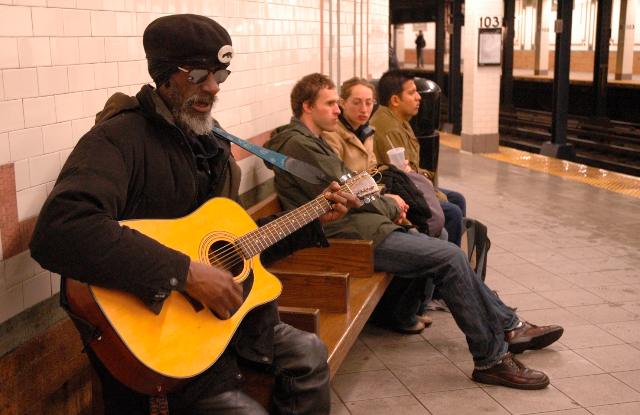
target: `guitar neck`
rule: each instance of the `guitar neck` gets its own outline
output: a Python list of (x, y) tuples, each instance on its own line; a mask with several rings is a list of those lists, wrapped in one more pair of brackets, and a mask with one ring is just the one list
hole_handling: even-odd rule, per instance
[(322, 194), (316, 198), (294, 210), (287, 213), (263, 226), (240, 237), (237, 242), (241, 249), (244, 257), (248, 259), (258, 254), (271, 246), (317, 218), (323, 214), (331, 210), (331, 205)]

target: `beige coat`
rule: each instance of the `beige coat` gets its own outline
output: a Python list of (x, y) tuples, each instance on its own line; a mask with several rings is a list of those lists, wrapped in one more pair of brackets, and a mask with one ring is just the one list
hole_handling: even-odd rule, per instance
[(340, 122), (338, 122), (338, 126), (335, 132), (330, 132), (324, 131), (321, 135), (322, 139), (335, 151), (346, 167), (355, 172), (368, 171), (376, 167), (377, 163), (373, 148), (373, 136), (367, 138), (363, 144), (359, 139)]

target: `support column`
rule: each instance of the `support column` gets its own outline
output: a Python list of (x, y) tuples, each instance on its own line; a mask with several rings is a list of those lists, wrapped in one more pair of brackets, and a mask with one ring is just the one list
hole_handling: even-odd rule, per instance
[(535, 50), (534, 74), (544, 76), (548, 74), (549, 64), (549, 19), (548, 19), (550, 8), (551, 10), (550, 0), (537, 0), (536, 23)]
[(398, 25), (394, 25), (395, 41), (395, 49), (396, 57), (399, 67), (403, 66), (405, 59), (405, 32), (403, 23)]
[[(461, 146), (462, 150), (475, 153), (497, 152), (499, 140), (499, 111), (500, 107), (501, 61), (502, 24), (505, 0), (485, 0), (483, 1), (466, 1), (465, 6), (464, 72), (463, 99)], [(499, 31), (491, 36), (497, 37), (497, 42), (491, 47), (491, 42), (484, 42), (488, 49), (495, 51), (495, 56), (488, 58), (489, 53), (486, 49), (482, 51), (483, 58), (488, 60), (479, 65), (479, 35), (481, 27)], [(512, 3), (514, 0), (506, 0)]]
[(503, 21), (504, 31), (504, 39), (502, 59), (501, 95), (501, 100), (502, 108), (508, 111), (513, 110), (513, 72), (514, 40), (515, 32), (514, 28), (515, 22), (515, 0), (504, 0), (504, 17)]
[(616, 61), (615, 80), (628, 80), (632, 79), (633, 69), (634, 42), (635, 34), (635, 16), (636, 0), (620, 0), (620, 13), (618, 39), (618, 47)]
[(441, 89), (444, 90), (444, 63), (445, 41), (445, 1), (436, 1), (436, 19), (435, 42), (435, 78), (436, 82)]
[(569, 78), (571, 43), (571, 35), (573, 0), (558, 0), (557, 9), (557, 19), (555, 23), (556, 40), (555, 45), (554, 79), (553, 84), (551, 141), (543, 143), (541, 154), (562, 159), (571, 159), (575, 157), (575, 151), (572, 145), (567, 143), (567, 121), (569, 98)]
[(611, 36), (611, 28), (612, 0), (599, 0), (598, 3), (596, 29), (596, 46), (594, 60), (593, 83), (594, 109), (593, 114), (598, 118), (607, 118), (607, 92), (608, 72), (609, 44)]
[(461, 4), (462, 0), (452, 0), (452, 32), (450, 38), (449, 71), (449, 85), (448, 89), (449, 93), (449, 121), (452, 125), (452, 132), (455, 134), (461, 134), (462, 87), (460, 67), (461, 67), (461, 29), (463, 22), (463, 18)]

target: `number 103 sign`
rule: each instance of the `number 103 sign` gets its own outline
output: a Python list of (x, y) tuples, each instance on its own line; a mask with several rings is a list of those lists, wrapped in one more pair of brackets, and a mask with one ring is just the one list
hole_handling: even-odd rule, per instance
[(480, 22), (479, 27), (482, 28), (498, 28), (502, 26), (501, 21), (502, 19), (496, 16), (484, 16), (479, 18)]

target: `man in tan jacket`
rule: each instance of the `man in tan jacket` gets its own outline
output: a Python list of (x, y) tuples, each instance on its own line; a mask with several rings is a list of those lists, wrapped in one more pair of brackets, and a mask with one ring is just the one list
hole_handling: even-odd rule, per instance
[[(436, 173), (419, 167), (420, 153), (419, 143), (409, 123), (410, 119), (418, 113), (421, 99), (414, 82), (411, 76), (399, 70), (392, 70), (385, 73), (378, 82), (378, 98), (380, 106), (371, 118), (370, 125), (375, 128), (374, 145), (374, 152), (379, 162), (389, 164), (389, 158), (386, 151), (396, 147), (404, 147), (406, 160), (408, 160), (410, 171), (420, 173), (433, 182), (435, 178)], [(462, 231), (462, 221), (466, 213), (466, 202), (464, 196), (457, 192), (440, 188), (438, 192), (445, 218), (445, 227), (449, 236), (449, 241), (460, 246)]]

